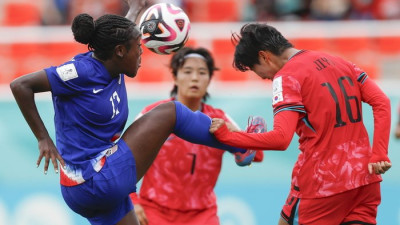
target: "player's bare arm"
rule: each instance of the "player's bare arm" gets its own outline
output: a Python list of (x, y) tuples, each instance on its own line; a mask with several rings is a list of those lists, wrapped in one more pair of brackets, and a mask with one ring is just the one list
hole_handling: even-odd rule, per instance
[(134, 209), (136, 215), (140, 223), (140, 225), (148, 225), (148, 221), (147, 217), (143, 208), (140, 204), (135, 204)]
[(129, 5), (129, 9), (125, 17), (126, 18), (134, 22), (135, 22), (138, 16), (142, 9), (144, 9), (146, 2), (145, 0), (125, 0), (125, 2)]
[(47, 174), (50, 159), (57, 174), (58, 172), (58, 166), (57, 159), (63, 167), (65, 164), (58, 152), (38, 112), (34, 99), (34, 94), (40, 92), (45, 92), (51, 90), (45, 71), (43, 70), (20, 77), (12, 82), (10, 85), (12, 92), (24, 117), (38, 141), (39, 155), (37, 162), (37, 166), (39, 166), (43, 158), (45, 158), (44, 173)]

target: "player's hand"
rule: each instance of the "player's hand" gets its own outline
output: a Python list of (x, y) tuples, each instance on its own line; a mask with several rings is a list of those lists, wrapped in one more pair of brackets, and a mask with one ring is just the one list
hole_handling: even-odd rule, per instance
[(135, 204), (134, 206), (134, 210), (137, 217), (140, 223), (140, 225), (146, 225), (148, 224), (148, 220), (144, 211), (143, 207), (139, 204)]
[(228, 126), (229, 131), (234, 132), (236, 131), (240, 131), (240, 129), (231, 123), (230, 122), (226, 122), (227, 128)]
[(212, 133), (214, 133), (216, 131), (225, 124), (225, 121), (223, 119), (217, 118), (213, 118), (212, 120), (212, 124), (210, 126), (209, 132)]
[(48, 169), (50, 160), (52, 162), (55, 172), (58, 173), (58, 162), (60, 162), (61, 166), (65, 167), (65, 163), (61, 156), (59, 154), (51, 138), (49, 137), (38, 141), (39, 149), (39, 156), (37, 162), (37, 166), (38, 168), (40, 164), (43, 158), (44, 158), (45, 162), (44, 169), (44, 174), (47, 174)]
[(386, 161), (382, 161), (374, 163), (369, 163), (368, 166), (369, 173), (371, 174), (375, 173), (376, 174), (383, 174), (391, 168), (391, 163)]

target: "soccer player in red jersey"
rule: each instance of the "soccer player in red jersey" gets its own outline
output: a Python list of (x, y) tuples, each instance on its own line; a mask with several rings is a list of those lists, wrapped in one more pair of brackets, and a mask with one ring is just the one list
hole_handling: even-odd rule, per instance
[[(299, 157), (293, 169), (290, 193), (281, 213), (279, 224), (335, 225), (340, 224), (376, 224), (377, 208), (381, 201), (380, 190), (381, 175), (392, 166), (388, 157), (388, 144), (391, 120), (389, 99), (367, 74), (355, 65), (341, 58), (320, 52), (297, 49), (273, 27), (265, 24), (247, 24), (241, 28), (240, 34), (233, 34), (232, 38), (236, 45), (234, 60), (234, 66), (241, 71), (251, 70), (263, 79), (273, 79), (273, 99), (274, 121), (273, 130), (259, 134), (249, 134), (242, 132), (229, 132), (221, 119), (214, 119), (210, 131), (223, 143), (250, 149), (283, 150), (287, 149), (295, 132), (299, 137)], [(373, 145), (370, 145), (368, 134), (362, 120), (362, 101), (367, 103), (373, 108), (374, 122)]]
[[(136, 213), (141, 225), (161, 224), (166, 225), (170, 224), (215, 225), (219, 224), (217, 213), (216, 197), (214, 190), (221, 168), (224, 151), (202, 145), (195, 144), (185, 141), (172, 133), (162, 147), (154, 162), (144, 176), (142, 185), (139, 194), (134, 193), (130, 195), (135, 207)], [(211, 55), (206, 49), (185, 47), (177, 52), (171, 59), (170, 66), (174, 80), (174, 86), (171, 92), (171, 98), (154, 103), (144, 108), (139, 117), (162, 103), (178, 100), (193, 111), (199, 110), (209, 116), (222, 118), (230, 124), (232, 130), (239, 130), (236, 125), (225, 112), (205, 103), (208, 97), (207, 89), (209, 85), (215, 69), (214, 60)], [(263, 156), (262, 152), (258, 150), (255, 161), (261, 161)]]

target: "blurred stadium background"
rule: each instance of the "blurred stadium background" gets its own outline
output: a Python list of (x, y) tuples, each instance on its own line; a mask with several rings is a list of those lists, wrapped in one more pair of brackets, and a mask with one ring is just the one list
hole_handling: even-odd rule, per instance
[[(215, 75), (210, 91), (211, 96), (210, 103), (227, 111), (244, 129), (249, 115), (263, 115), (271, 128), (273, 121), (270, 96), (270, 81), (260, 81), (254, 74), (237, 72), (231, 67), (233, 48), (230, 42), (231, 32), (238, 32), (241, 26), (248, 21), (267, 21), (278, 28), (297, 48), (304, 49), (321, 50), (345, 57), (360, 66), (386, 91), (392, 102), (392, 131), (398, 121), (398, 105), (400, 98), (400, 0), (177, 0), (170, 1), (182, 7), (187, 13), (192, 22), (191, 36), (188, 45), (205, 47), (211, 50), (220, 69)], [(52, 170), (45, 176), (42, 172), (42, 166), (36, 170), (37, 143), (13, 100), (8, 85), (15, 77), (53, 65), (58, 65), (86, 48), (74, 42), (69, 25), (75, 15), (84, 11), (95, 16), (105, 13), (125, 14), (127, 6), (120, 0), (0, 0), (0, 135), (2, 146), (0, 161), (0, 225), (72, 225), (89, 224), (85, 220), (71, 212), (64, 203), (59, 189), (58, 176)], [(226, 154), (221, 175), (216, 188), (222, 225), (248, 225), (277, 224), (279, 213), (289, 190), (291, 170), (298, 153), (296, 140), (286, 152), (265, 152), (265, 162), (244, 168), (237, 167), (232, 157)], [(132, 122), (136, 114), (147, 104), (168, 97), (172, 79), (167, 66), (170, 57), (157, 55), (144, 49), (141, 68), (137, 78), (128, 81), (128, 92), (130, 96), (130, 116), (128, 122)], [(394, 166), (384, 177), (382, 185), (382, 202), (378, 212), (378, 225), (400, 225), (400, 198), (398, 194), (400, 186), (400, 142), (391, 133), (389, 155)], [(50, 95), (42, 94), (37, 96), (39, 109), (50, 133), (54, 135), (53, 110)], [(364, 121), (372, 137), (373, 119), (370, 107), (364, 104)], [(149, 0), (149, 4), (157, 2)]]

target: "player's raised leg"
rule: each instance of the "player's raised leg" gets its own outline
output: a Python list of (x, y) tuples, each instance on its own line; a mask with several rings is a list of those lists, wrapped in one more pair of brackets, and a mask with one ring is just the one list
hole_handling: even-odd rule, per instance
[(209, 127), (211, 123), (211, 119), (206, 115), (200, 112), (193, 112), (179, 102), (175, 101), (162, 104), (145, 114), (130, 125), (122, 137), (123, 139), (131, 150), (136, 162), (136, 168), (137, 180), (140, 180), (156, 157), (158, 152), (162, 145), (171, 133), (175, 133), (179, 137), (188, 141), (234, 152), (246, 152), (242, 149), (233, 147), (218, 142), (214, 136), (209, 133)]
[(147, 170), (156, 157), (159, 150), (167, 138), (173, 131), (175, 123), (175, 107), (173, 103), (166, 103), (155, 108), (151, 111), (145, 114), (140, 118), (134, 121), (127, 129), (123, 135), (122, 138), (131, 150), (136, 162), (136, 167), (137, 181), (139, 181)]

